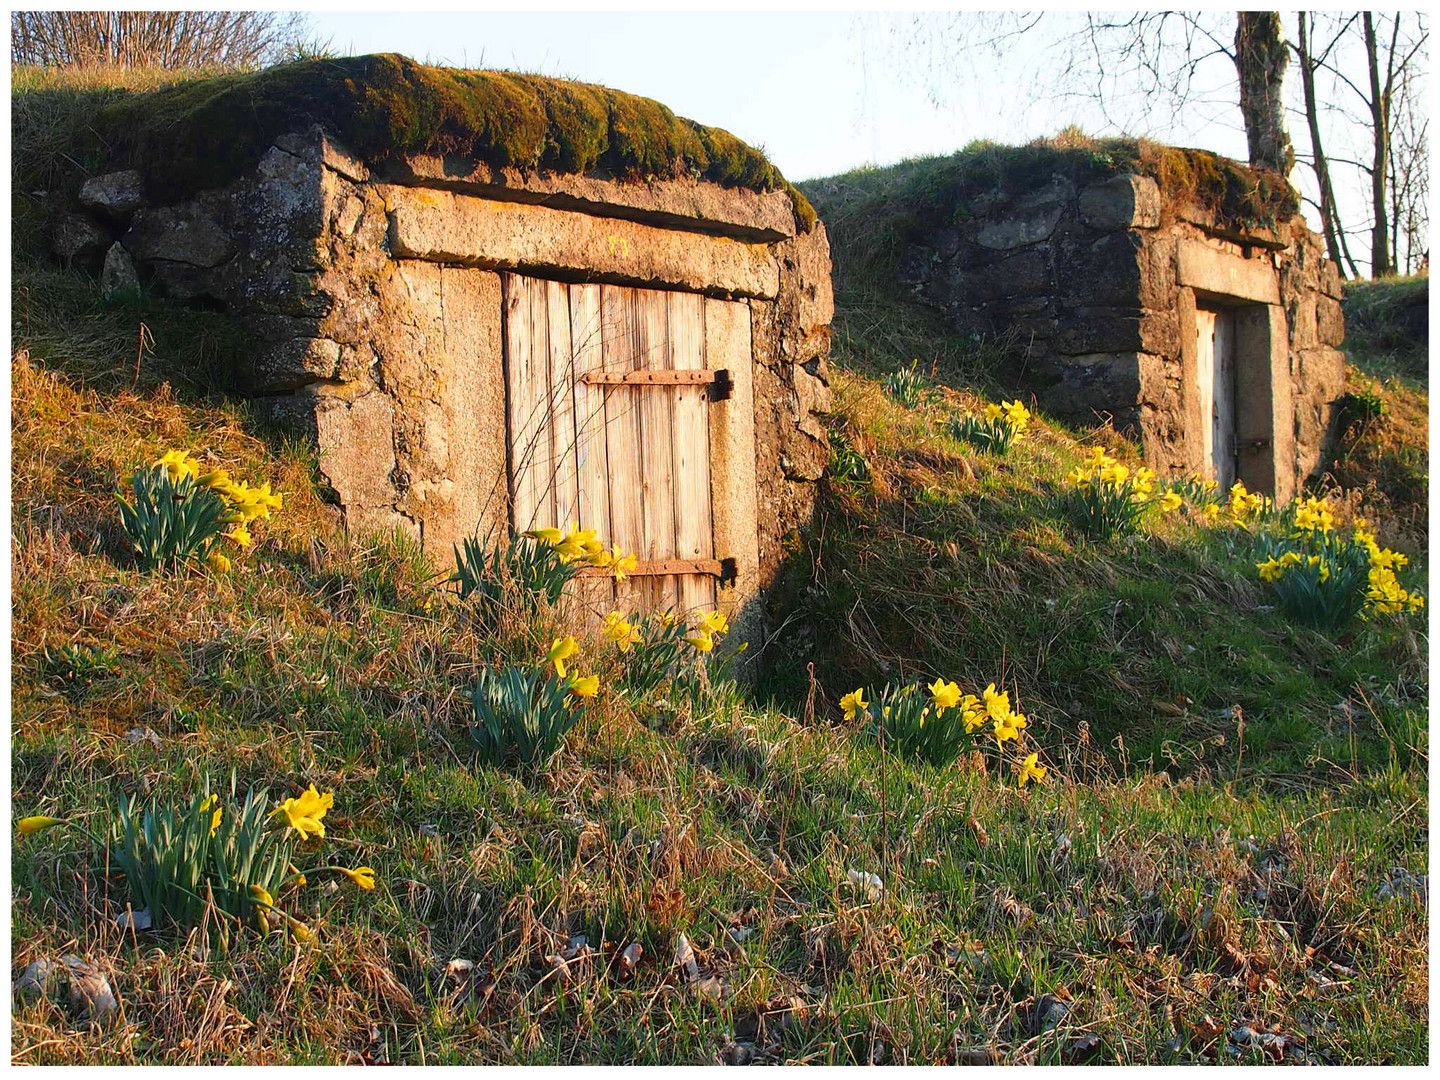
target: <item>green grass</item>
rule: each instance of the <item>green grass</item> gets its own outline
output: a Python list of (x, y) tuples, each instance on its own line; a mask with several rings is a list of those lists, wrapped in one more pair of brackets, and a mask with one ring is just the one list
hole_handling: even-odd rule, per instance
[(1428, 305), (1428, 274), (1414, 277), (1346, 283), (1344, 305), (1346, 325), (1347, 383), (1351, 393), (1365, 393), (1382, 402), (1382, 415), (1349, 426), (1340, 439), (1332, 472), (1337, 482), (1347, 487), (1367, 490), (1375, 502), (1387, 505), (1394, 523), (1408, 532), (1407, 545), (1417, 549), (1428, 548), (1428, 319), (1419, 319), (1415, 313)]
[[(1270, 1060), (1229, 1035), (1241, 1025), (1277, 1031), (1306, 1059), (1338, 1063), (1419, 1063), (1428, 1059), (1428, 920), (1412, 882), (1428, 864), (1427, 624), (1379, 623), (1333, 643), (1268, 612), (1242, 534), (1164, 518), (1148, 538), (1102, 546), (1077, 542), (1050, 499), (1087, 441), (1134, 459), (1114, 432), (1074, 433), (1043, 420), (1002, 459), (980, 454), (945, 435), (944, 413), (991, 393), (998, 346), (946, 338), (928, 315), (873, 292), (842, 291), (836, 326), (836, 426), (867, 463), (868, 482), (827, 482), (815, 528), (794, 542), (761, 687), (635, 707), (607, 690), (546, 770), (481, 768), (468, 748), (466, 689), (482, 666), (538, 655), (560, 626), (552, 614), (486, 632), (436, 589), (435, 570), (402, 538), (345, 535), (317, 486), (312, 452), (263, 430), (203, 372), (245, 345), (219, 316), (146, 300), (106, 307), (91, 279), (48, 268), (17, 238), (12, 379), (12, 813), (100, 816), (124, 793), (190, 799), (206, 777), (293, 795), (310, 782), (337, 796), (314, 860), (375, 867), (379, 890), (299, 893), (318, 940), (303, 948), (274, 937), (220, 955), (114, 926), (129, 895), (78, 833), (60, 827), (13, 843), (12, 968), (76, 952), (105, 969), (122, 1005), (113, 1027), (75, 1031), (63, 1002), (19, 1002), (13, 1013), (12, 1057), (23, 1063), (707, 1063), (717, 1061), (1190, 1063)], [(140, 575), (128, 563), (112, 497), (120, 475), (176, 446), (211, 454), (237, 478), (274, 481), (286, 504), (230, 575)], [(935, 674), (1013, 689), (1051, 780), (1019, 792), (993, 756), (972, 756), (943, 771), (885, 756), (834, 705), (854, 684)], [(942, 399), (911, 411), (885, 398), (876, 377), (917, 357)], [(725, 993), (709, 998), (672, 961), (682, 932)], [(577, 934), (599, 955), (560, 978), (553, 960)], [(885, 890), (874, 900), (847, 883), (848, 870), (879, 875)], [(631, 976), (613, 958), (632, 942), (644, 950)], [(141, 322), (155, 342), (133, 366)]]

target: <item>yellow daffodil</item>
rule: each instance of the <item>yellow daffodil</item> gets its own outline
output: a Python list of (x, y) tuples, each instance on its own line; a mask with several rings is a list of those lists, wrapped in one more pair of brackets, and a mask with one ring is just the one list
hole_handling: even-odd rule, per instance
[(226, 538), (231, 540), (241, 547), (248, 547), (252, 542), (252, 536), (245, 526), (243, 524), (234, 526), (230, 531), (223, 534)]
[(1183, 498), (1179, 493), (1172, 491), (1168, 491), (1162, 496), (1159, 505), (1162, 512), (1171, 512), (1179, 508), (1183, 503)]
[(1027, 781), (1033, 780), (1038, 783), (1043, 782), (1048, 772), (1047, 768), (1038, 764), (1038, 753), (1031, 753), (1023, 761), (1016, 763), (1014, 767), (1017, 775), (1018, 786), (1024, 787)]
[(223, 490), (231, 484), (229, 473), (224, 469), (218, 467), (197, 476), (196, 481), (199, 485), (211, 488)]
[(928, 688), (931, 692), (933, 701), (938, 715), (943, 714), (945, 710), (956, 707), (961, 699), (961, 691), (958, 685), (952, 681), (948, 682), (938, 677)]
[(199, 468), (196, 462), (191, 459), (188, 451), (178, 450), (173, 450), (168, 452), (154, 464), (158, 466), (163, 465), (166, 469), (172, 484), (178, 485), (184, 478), (189, 477), (193, 478), (199, 476)]
[(1010, 706), (1008, 692), (1002, 691), (997, 692), (995, 684), (991, 682), (983, 692), (983, 697), (986, 714), (997, 722), (1010, 716)]
[(959, 704), (966, 734), (972, 734), (986, 723), (988, 716), (981, 703), (974, 695), (966, 694)]
[(231, 560), (222, 553), (218, 551), (213, 551), (206, 557), (206, 564), (213, 572), (221, 574), (229, 572), (232, 566)]
[(623, 618), (618, 611), (613, 611), (604, 617), (604, 634), (610, 640), (615, 642), (620, 652), (628, 653), (633, 645), (639, 643), (643, 640), (639, 630), (631, 623)]
[(286, 920), (287, 927), (292, 937), (298, 942), (303, 944), (308, 942), (313, 939), (313, 934), (305, 924), (287, 915)]
[(213, 806), (214, 808), (212, 815), (211, 827), (210, 831), (212, 836), (216, 833), (221, 822), (223, 814), (223, 808), (218, 806), (218, 795), (212, 793), (200, 806), (200, 811), (202, 814)]
[(22, 836), (32, 835), (45, 829), (64, 823), (66, 819), (62, 819), (39, 815), (21, 818), (16, 824), (19, 832)]
[(635, 555), (622, 553), (622, 549), (615, 547), (612, 553), (610, 567), (616, 584), (623, 583), (629, 574), (633, 573), (638, 568), (638, 561)]
[(729, 627), (727, 617), (717, 610), (706, 613), (700, 617), (698, 628), (706, 633), (716, 635), (722, 635), (728, 632)]
[(257, 884), (252, 884), (248, 886), (249, 894), (256, 904), (267, 910), (274, 907), (274, 900), (270, 893), (262, 886)]
[(843, 696), (840, 703), (846, 721), (852, 720), (858, 712), (867, 708), (869, 704), (864, 697), (865, 692), (863, 688), (859, 688)]
[(337, 867), (332, 868), (347, 877), (356, 885), (363, 890), (374, 890), (376, 886), (374, 869), (365, 866), (352, 869)]
[(308, 839), (310, 835), (325, 836), (325, 828), (321, 820), (334, 802), (333, 793), (319, 794), (313, 784), (298, 797), (284, 800), (271, 812), (270, 817), (283, 816), (288, 826), (300, 834), (302, 840)]
[(1221, 508), (1218, 503), (1209, 503), (1203, 507), (1202, 514), (1208, 521), (1213, 523), (1219, 516)]
[(708, 652), (712, 650), (714, 646), (714, 641), (712, 635), (706, 632), (701, 632), (694, 636), (683, 639), (689, 644), (699, 651), (704, 652)]
[(557, 675), (563, 678), (566, 674), (565, 660), (577, 654), (579, 650), (577, 641), (572, 635), (553, 640), (545, 661), (554, 664)]
[(559, 528), (547, 527), (526, 531), (521, 534), (525, 537), (541, 541), (553, 546), (559, 544), (563, 539), (565, 534)]
[(592, 699), (598, 695), (600, 681), (598, 675), (592, 675), (582, 677), (575, 677), (570, 680), (569, 693), (577, 698)]

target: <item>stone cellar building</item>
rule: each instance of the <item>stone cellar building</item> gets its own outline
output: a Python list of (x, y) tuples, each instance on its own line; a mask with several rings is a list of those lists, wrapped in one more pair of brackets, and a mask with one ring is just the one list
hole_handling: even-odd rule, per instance
[(734, 609), (775, 573), (786, 533), (807, 521), (828, 450), (819, 416), (829, 405), (826, 366), (832, 299), (827, 237), (806, 200), (760, 154), (726, 132), (684, 120), (656, 102), (596, 86), (534, 76), (426, 67), (394, 55), (299, 63), (129, 96), (101, 111), (91, 156), (97, 161), (56, 230), (57, 246), (88, 235), (107, 290), (150, 284), (162, 295), (227, 311), (255, 340), (247, 361), (229, 378), (266, 413), (309, 436), (322, 473), (349, 528), (409, 531), (442, 564), (462, 537), (577, 522), (641, 559), (634, 579), (597, 602)]
[(1049, 414), (1084, 425), (1107, 420), (1139, 440), (1147, 459), (1163, 476), (1202, 473), (1228, 487), (1235, 480), (1285, 501), (1322, 466), (1345, 381), (1340, 276), (1298, 211), (1295, 194), (1283, 180), (1208, 153), (1118, 140), (1102, 144), (983, 149), (933, 163), (924, 196), (910, 201), (898, 263), (900, 277), (918, 299), (941, 309), (960, 332), (1001, 337), (1015, 357), (1011, 374)]

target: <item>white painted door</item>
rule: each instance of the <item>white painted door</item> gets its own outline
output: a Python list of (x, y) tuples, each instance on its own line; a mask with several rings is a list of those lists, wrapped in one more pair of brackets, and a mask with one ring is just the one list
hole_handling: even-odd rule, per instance
[(1235, 323), (1233, 309), (1201, 309), (1196, 310), (1197, 354), (1197, 377), (1204, 455), (1213, 477), (1224, 490), (1236, 480), (1235, 355)]

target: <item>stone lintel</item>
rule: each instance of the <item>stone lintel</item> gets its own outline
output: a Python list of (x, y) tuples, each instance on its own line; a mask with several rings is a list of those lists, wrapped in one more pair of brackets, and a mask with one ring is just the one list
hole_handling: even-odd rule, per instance
[(433, 188), (496, 200), (545, 205), (556, 208), (580, 211), (596, 216), (626, 219), (659, 226), (727, 236), (751, 242), (772, 243), (797, 234), (794, 212), (788, 195), (784, 191), (759, 192), (741, 188), (730, 188), (689, 178), (634, 182), (577, 174), (534, 173), (445, 156), (410, 155), (377, 168), (378, 179), (398, 185)]
[(1177, 247), (1177, 283), (1215, 295), (1271, 305), (1280, 303), (1278, 274), (1267, 259), (1245, 259), (1216, 249), (1202, 242), (1184, 239)]
[(387, 185), (379, 186), (389, 214), (391, 251), (395, 257), (519, 272), (571, 280), (681, 289), (710, 295), (774, 299), (779, 289), (779, 269), (771, 252), (764, 245), (748, 244), (726, 237), (701, 235), (545, 206), (486, 199), (443, 191)]

